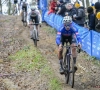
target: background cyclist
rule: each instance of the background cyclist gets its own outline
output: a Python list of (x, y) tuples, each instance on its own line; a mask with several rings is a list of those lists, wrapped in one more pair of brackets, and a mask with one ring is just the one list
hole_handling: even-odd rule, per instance
[[(42, 19), (41, 21), (41, 15), (39, 11), (36, 6), (32, 5), (31, 8), (31, 10), (29, 14), (28, 15), (28, 22), (29, 28), (31, 23), (32, 25), (33, 21), (34, 20), (36, 24), (36, 28), (38, 31), (39, 34), (38, 26), (40, 22), (41, 24)], [(39, 36), (38, 34), (38, 39), (36, 40), (39, 40)], [(31, 34), (32, 36), (32, 33)]]

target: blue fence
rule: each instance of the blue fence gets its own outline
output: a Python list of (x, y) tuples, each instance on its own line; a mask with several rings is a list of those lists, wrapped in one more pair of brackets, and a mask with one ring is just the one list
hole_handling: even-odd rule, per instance
[[(80, 34), (80, 38), (82, 39), (82, 49), (87, 52), (90, 56), (93, 56), (100, 60), (100, 34), (92, 30), (90, 31), (86, 28), (78, 26), (77, 24), (73, 23), (73, 25), (76, 29), (76, 33), (78, 29), (78, 33)], [(62, 17), (58, 15), (56, 15), (52, 13), (48, 15), (48, 11), (46, 10), (43, 16), (44, 20), (51, 26), (57, 30), (59, 32), (61, 31), (59, 31), (62, 26), (62, 23), (63, 17)], [(60, 37), (59, 33), (56, 37), (56, 38), (60, 38)], [(56, 43), (59, 43), (57, 40)]]

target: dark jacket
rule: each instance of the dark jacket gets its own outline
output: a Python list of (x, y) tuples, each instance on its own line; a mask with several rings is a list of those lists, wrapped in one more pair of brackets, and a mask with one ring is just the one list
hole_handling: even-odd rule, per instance
[(65, 13), (67, 9), (66, 10), (65, 3), (61, 8), (60, 12), (58, 14), (62, 16), (63, 18), (65, 15)]
[(85, 12), (83, 8), (84, 7), (81, 7), (77, 9), (77, 14), (75, 18), (76, 20), (75, 21), (78, 25), (83, 26), (84, 26), (85, 18)]
[(96, 31), (100, 33), (100, 20), (98, 20), (98, 23), (95, 27)]
[[(100, 12), (100, 9), (98, 9), (96, 10), (95, 19), (95, 25), (99, 24), (98, 23), (98, 19), (96, 17), (97, 13)], [(96, 29), (96, 28), (95, 27), (95, 29)]]
[(91, 30), (95, 30), (95, 15), (92, 11), (92, 13), (88, 14), (89, 24), (89, 29)]

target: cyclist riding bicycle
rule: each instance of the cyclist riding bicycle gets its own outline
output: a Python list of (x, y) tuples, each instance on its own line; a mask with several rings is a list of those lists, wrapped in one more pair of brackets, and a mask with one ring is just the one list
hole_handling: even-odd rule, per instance
[[(63, 54), (62, 56), (63, 52), (63, 47), (65, 42), (67, 44), (69, 42), (71, 46), (76, 46), (77, 44), (77, 40), (80, 47), (81, 45), (81, 40), (77, 32), (77, 35), (75, 31), (74, 29), (75, 29), (72, 25), (72, 18), (69, 16), (65, 16), (63, 19), (63, 23), (64, 27), (60, 29), (62, 30), (59, 30), (62, 32), (58, 32), (59, 36), (57, 36), (56, 41), (56, 42), (58, 46), (58, 56), (60, 63), (60, 74), (63, 74), (64, 73), (63, 66)], [(76, 47), (72, 47), (71, 49), (72, 55), (74, 62), (76, 65), (76, 60), (77, 54)], [(77, 71), (77, 68), (75, 64), (75, 71), (76, 69)]]
[[(32, 25), (33, 21), (34, 20), (36, 24), (36, 28), (39, 33), (38, 28), (38, 26), (41, 21), (40, 17), (41, 19), (40, 15), (41, 15), (39, 11), (36, 7), (37, 6), (31, 6), (31, 10), (29, 14), (28, 15), (28, 22), (29, 28), (31, 23)], [(39, 39), (39, 34), (38, 36), (38, 41)]]
[(23, 0), (21, 7), (21, 11), (22, 19), (22, 22), (24, 17), (23, 16), (23, 11), (25, 10), (27, 16), (27, 7), (28, 5), (25, 0)]

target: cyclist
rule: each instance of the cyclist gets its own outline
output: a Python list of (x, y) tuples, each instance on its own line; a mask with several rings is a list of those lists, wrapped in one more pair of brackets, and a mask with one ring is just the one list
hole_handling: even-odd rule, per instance
[[(63, 23), (64, 27), (60, 29), (62, 30), (59, 30), (62, 32), (57, 33), (60, 35), (60, 39), (59, 36), (57, 36), (56, 41), (56, 42), (58, 45), (58, 56), (60, 63), (60, 74), (63, 74), (64, 72), (62, 64), (63, 66), (63, 54), (62, 56), (63, 52), (63, 47), (65, 42), (67, 44), (69, 42), (71, 46), (76, 46), (78, 40), (78, 43), (81, 47), (81, 40), (77, 32), (77, 35), (74, 29), (76, 28), (72, 27), (72, 18), (69, 16), (65, 16), (63, 19)], [(76, 65), (76, 59), (77, 55), (76, 48), (74, 47), (71, 48), (72, 55), (74, 62)], [(77, 68), (75, 64), (75, 71), (76, 69), (77, 71)]]
[(28, 5), (26, 1), (24, 0), (23, 0), (21, 4), (21, 10), (22, 20), (22, 22), (24, 17), (23, 16), (23, 11), (25, 10), (27, 16), (27, 7)]
[[(36, 24), (36, 28), (39, 33), (38, 28), (39, 23), (41, 23), (42, 19), (41, 21), (41, 16), (39, 15), (41, 15), (39, 11), (36, 6), (31, 6), (31, 10), (29, 14), (28, 15), (28, 22), (29, 28), (31, 23), (32, 25), (33, 21), (34, 20)], [(38, 36), (38, 41), (39, 39), (39, 34)], [(32, 34), (31, 33), (31, 35), (32, 35)]]

